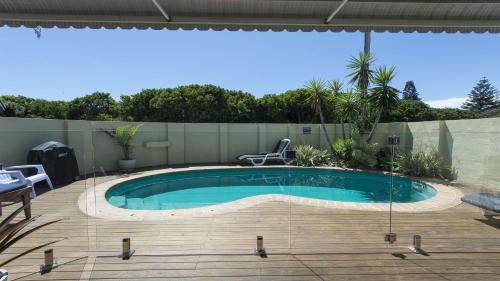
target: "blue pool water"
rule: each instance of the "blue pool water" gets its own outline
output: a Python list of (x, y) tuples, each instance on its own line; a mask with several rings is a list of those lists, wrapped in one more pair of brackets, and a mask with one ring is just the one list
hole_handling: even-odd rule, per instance
[[(224, 169), (170, 173), (136, 179), (119, 184), (109, 189), (106, 194), (106, 198), (113, 206), (129, 209), (152, 210), (168, 210), (201, 207), (223, 203), (257, 195), (272, 194), (279, 194), (318, 199), (351, 202), (389, 202), (390, 177), (379, 174), (362, 172), (306, 168), (253, 168), (249, 169)], [(401, 177), (394, 177), (393, 202), (403, 203), (420, 201), (433, 197), (436, 193), (435, 189), (421, 182)]]

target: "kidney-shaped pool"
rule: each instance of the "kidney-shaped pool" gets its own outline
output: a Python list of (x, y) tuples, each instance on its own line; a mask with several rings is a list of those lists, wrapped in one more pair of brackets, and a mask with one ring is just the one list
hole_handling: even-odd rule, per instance
[[(327, 169), (301, 168), (258, 168), (254, 169), (221, 169), (177, 172), (162, 174), (140, 178), (120, 183), (110, 188), (105, 194), (107, 202), (116, 207), (135, 210), (167, 210), (196, 208), (219, 204), (259, 195), (277, 194), (316, 199), (336, 201), (366, 203), (387, 203), (390, 199), (390, 177), (385, 175), (373, 173)], [(428, 199), (436, 195), (436, 190), (423, 182), (401, 177), (394, 177), (393, 202), (398, 203), (407, 203), (416, 202)]]

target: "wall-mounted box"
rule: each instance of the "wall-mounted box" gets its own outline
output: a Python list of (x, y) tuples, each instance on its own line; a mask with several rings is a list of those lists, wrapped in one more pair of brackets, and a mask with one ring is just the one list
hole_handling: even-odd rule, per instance
[(164, 148), (169, 146), (170, 145), (169, 141), (156, 141), (152, 142), (145, 142), (144, 145), (147, 148)]

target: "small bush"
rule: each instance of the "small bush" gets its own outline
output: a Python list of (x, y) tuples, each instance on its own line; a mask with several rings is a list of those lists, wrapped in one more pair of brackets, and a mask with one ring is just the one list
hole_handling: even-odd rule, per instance
[(424, 151), (420, 151), (414, 152), (401, 153), (395, 156), (394, 165), (394, 170), (405, 175), (421, 177), (430, 177), (454, 180), (456, 174), (454, 168), (449, 164), (439, 155), (437, 151), (426, 152)]
[(373, 168), (377, 166), (378, 163), (377, 158), (377, 154), (379, 151), (378, 144), (374, 143), (368, 144), (365, 140), (345, 139), (340, 139), (336, 141), (333, 147), (333, 160), (336, 165), (344, 167), (356, 168), (367, 167)]
[(325, 165), (329, 163), (329, 156), (327, 150), (318, 149), (310, 145), (300, 145), (296, 147), (295, 146), (297, 166), (305, 166), (307, 167)]
[(333, 146), (333, 154), (332, 156), (334, 164), (344, 167), (348, 167), (350, 166), (352, 162), (353, 146), (353, 140), (349, 138), (347, 139), (341, 139), (337, 140)]
[(383, 147), (377, 152), (376, 156), (377, 162), (378, 162), (377, 167), (383, 170), (388, 171), (390, 170), (391, 160), (391, 148), (387, 147)]
[(373, 168), (377, 166), (378, 162), (376, 157), (379, 150), (378, 143), (367, 143), (364, 141), (360, 141), (358, 142), (354, 142), (353, 157), (353, 163), (354, 167), (368, 167)]

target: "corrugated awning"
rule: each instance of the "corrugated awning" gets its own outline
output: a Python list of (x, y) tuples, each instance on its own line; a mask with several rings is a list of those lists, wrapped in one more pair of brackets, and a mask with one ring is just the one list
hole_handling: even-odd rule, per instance
[[(88, 28), (159, 29), (207, 30), (284, 31), (342, 31), (415, 32), (475, 32), (480, 33), (487, 32), (496, 33), (500, 32), (500, 0), (485, 0), (471, 1), (449, 0), (433, 1), (429, 0), (411, 1), (367, 0), (333, 1), (323, 0), (0, 0), (0, 25), (14, 27), (22, 26), (31, 27)], [(326, 19), (336, 11), (335, 15), (327, 24)]]

